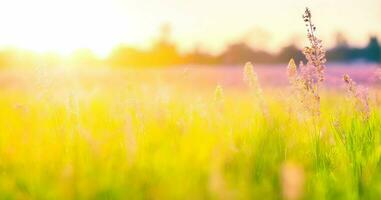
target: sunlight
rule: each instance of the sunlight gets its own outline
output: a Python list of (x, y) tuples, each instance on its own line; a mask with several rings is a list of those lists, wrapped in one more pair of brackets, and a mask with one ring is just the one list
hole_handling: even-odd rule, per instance
[(0, 199), (43, 199), (66, 200), (107, 199), (123, 200), (128, 199), (277, 199), (292, 200), (315, 199), (381, 199), (381, 33), (379, 28), (380, 0), (321, 0), (317, 1), (297, 0), (241, 0), (235, 1), (203, 0), (2, 0), (0, 10)]
[(29, 1), (16, 0), (14, 1), (7, 1), (0, 9), (0, 24), (2, 24), (3, 29), (0, 35), (0, 43), (13, 46), (24, 48), (38, 52), (53, 51), (66, 55), (72, 52), (77, 48), (90, 48), (99, 56), (105, 57), (115, 45), (123, 41), (123, 38), (129, 38), (129, 42), (137, 42), (137, 35), (132, 32), (128, 31), (129, 24), (128, 13), (125, 9), (123, 14), (116, 9), (114, 4), (112, 4), (107, 1), (94, 1), (86, 0), (78, 1), (74, 0), (60, 1), (43, 0)]
[[(212, 53), (222, 52), (227, 45), (237, 41), (246, 40), (256, 48), (269, 50), (275, 52), (288, 43), (290, 39), (297, 41), (304, 35), (297, 34), (303, 31), (299, 23), (294, 22), (298, 12), (306, 6), (305, 2), (295, 0), (277, 1), (275, 6), (274, 0), (264, 2), (243, 0), (239, 2), (220, 2), (216, 0), (203, 1), (195, 0), (191, 2), (168, 0), (163, 1), (151, 0), (146, 1), (122, 0), (69, 0), (65, 1), (53, 0), (38, 0), (32, 1), (18, 0), (3, 1), (0, 7), (0, 24), (2, 28), (0, 32), (0, 47), (10, 46), (32, 50), (38, 52), (54, 51), (64, 55), (69, 54), (78, 48), (89, 48), (99, 56), (106, 57), (115, 46), (122, 43), (140, 47), (148, 47), (157, 35), (159, 27), (164, 23), (170, 23), (173, 28), (173, 40), (182, 52), (190, 51), (200, 45), (206, 50)], [(327, 45), (331, 46), (335, 41), (332, 35), (338, 31), (346, 32), (352, 44), (365, 45), (370, 32), (377, 36), (381, 34), (377, 28), (379, 23), (378, 19), (377, 0), (370, 0), (366, 5), (360, 2), (339, 0), (323, 11), (329, 13), (319, 13), (326, 4), (312, 1), (309, 6), (317, 11), (316, 13), (323, 17), (316, 22), (322, 26), (320, 32)], [(354, 14), (352, 4), (362, 6), (362, 10), (369, 10), (369, 16)], [(219, 4), (219, 9), (210, 9)], [(230, 12), (233, 7), (238, 12)], [(261, 37), (261, 33), (267, 33), (265, 37)], [(351, 26), (355, 21), (358, 27)], [(287, 12), (282, 11), (287, 7)]]

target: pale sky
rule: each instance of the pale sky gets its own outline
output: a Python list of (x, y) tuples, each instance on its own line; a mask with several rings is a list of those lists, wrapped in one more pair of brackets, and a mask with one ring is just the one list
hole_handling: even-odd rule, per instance
[(300, 44), (306, 43), (304, 22), (301, 17), (306, 6), (310, 7), (318, 33), (328, 46), (334, 42), (334, 34), (339, 31), (344, 32), (351, 43), (357, 45), (364, 45), (369, 35), (378, 35), (381, 39), (381, 0), (236, 0), (232, 1), (222, 0), (0, 0), (0, 46), (14, 46), (42, 52), (47, 51), (56, 51), (64, 54), (69, 53), (77, 48), (90, 48), (99, 55), (105, 56), (117, 44), (124, 43), (140, 47), (148, 47), (157, 36), (161, 25), (167, 23), (171, 25), (173, 30), (172, 35), (173, 41), (177, 43), (182, 51), (188, 51), (199, 45), (202, 49), (215, 53), (219, 52), (230, 43), (246, 38), (254, 48), (275, 51), (292, 41), (296, 41)]

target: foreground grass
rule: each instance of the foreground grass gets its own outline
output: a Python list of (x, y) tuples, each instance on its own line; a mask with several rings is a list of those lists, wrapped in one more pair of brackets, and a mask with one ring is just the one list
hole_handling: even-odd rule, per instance
[[(254, 98), (244, 89), (223, 89), (223, 95), (215, 99), (213, 89), (189, 90), (173, 85), (156, 84), (144, 85), (134, 85), (103, 89), (90, 94), (83, 91), (63, 92), (53, 88), (42, 90), (33, 89), (28, 91), (3, 88), (0, 93), (0, 199), (264, 199), (292, 198), (286, 191), (297, 193), (295, 198), (310, 199), (378, 199), (381, 195), (381, 175), (380, 106), (373, 104), (371, 118), (365, 122), (343, 95), (336, 92), (326, 92), (322, 98), (322, 113), (320, 119), (312, 119), (302, 112), (286, 91), (266, 93), (265, 98), (269, 111), (265, 116)], [(289, 178), (300, 183), (288, 184)]]

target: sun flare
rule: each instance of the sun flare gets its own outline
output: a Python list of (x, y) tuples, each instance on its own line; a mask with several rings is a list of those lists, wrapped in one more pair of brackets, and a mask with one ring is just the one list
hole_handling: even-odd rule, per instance
[(137, 43), (143, 40), (144, 34), (140, 34), (141, 39), (136, 30), (129, 29), (130, 24), (128, 8), (118, 9), (116, 4), (111, 3), (107, 1), (99, 1), (83, 0), (79, 1), (73, 0), (61, 1), (41, 0), (31, 1), (15, 0), (4, 2), (0, 9), (0, 22), (3, 28), (0, 34), (0, 43), (11, 46), (19, 47), (39, 52), (53, 51), (62, 54), (68, 54), (79, 48), (88, 48), (92, 50), (99, 56), (106, 56), (115, 45), (122, 42)]
[[(151, 0), (146, 1), (124, 0), (68, 0), (64, 1), (56, 0), (13, 0), (11, 1), (3, 1), (0, 6), (0, 47), (11, 46), (28, 49), (38, 52), (54, 51), (63, 54), (68, 54), (79, 48), (89, 48), (98, 55), (104, 57), (117, 45), (124, 43), (140, 47), (146, 47), (152, 44), (152, 40), (157, 36), (159, 27), (165, 23), (170, 23), (173, 27), (173, 40), (182, 52), (190, 51), (200, 46), (211, 53), (221, 52), (227, 45), (238, 40), (246, 40), (256, 48), (277, 51), (291, 40), (300, 44), (303, 35), (297, 34), (304, 30), (294, 20), (298, 12), (306, 6), (306, 2), (293, 0), (289, 0), (282, 2), (272, 0), (264, 2), (257, 0), (252, 1), (242, 0), (238, 3), (233, 1), (229, 2), (221, 2), (217, 0), (201, 1), (181, 1), (167, 0), (163, 1)], [(352, 43), (358, 45), (366, 45), (368, 34), (381, 35), (381, 31), (377, 28), (379, 23), (378, 0), (368, 0), (366, 4), (356, 1), (349, 1), (339, 0), (332, 3), (332, 8), (323, 9), (326, 4), (315, 2), (308, 2), (309, 6), (318, 12), (323, 23), (317, 22), (324, 26), (321, 34), (328, 46), (336, 41), (333, 37), (329, 37), (337, 31), (345, 32)], [(355, 14), (353, 7), (360, 7), (367, 12), (367, 16)], [(218, 9), (214, 9), (215, 5), (219, 5)], [(353, 22), (359, 25), (353, 27)], [(231, 12), (233, 7), (236, 12)]]

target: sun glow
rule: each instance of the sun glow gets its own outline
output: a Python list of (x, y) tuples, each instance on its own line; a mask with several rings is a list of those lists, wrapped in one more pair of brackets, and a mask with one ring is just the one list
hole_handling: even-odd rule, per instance
[[(365, 45), (369, 34), (381, 35), (378, 28), (379, 20), (378, 0), (368, 0), (364, 3), (354, 0), (346, 1), (342, 0), (321, 2), (309, 2), (302, 0), (270, 1), (250, 0), (231, 1), (207, 0), (178, 1), (174, 0), (73, 0), (15, 0), (7, 1), (3, 0), (0, 5), (0, 47), (9, 46), (28, 49), (38, 52), (53, 51), (62, 54), (69, 54), (79, 48), (89, 48), (98, 55), (104, 57), (118, 44), (125, 43), (140, 47), (147, 47), (157, 35), (160, 26), (164, 23), (172, 24), (173, 31), (173, 40), (182, 52), (192, 50), (199, 46), (212, 53), (222, 51), (228, 44), (241, 40), (247, 40), (256, 48), (276, 51), (292, 42), (298, 42), (304, 36), (297, 34), (305, 31), (295, 20), (307, 4), (321, 17), (316, 23), (320, 25), (319, 35), (329, 44), (334, 42), (332, 35), (338, 31), (344, 32), (352, 43), (358, 45)], [(352, 9), (356, 7), (367, 12), (367, 15), (359, 14)], [(218, 4), (218, 9), (213, 8)], [(325, 8), (327, 4), (332, 6)], [(356, 27), (352, 26), (355, 22)]]
[(107, 1), (101, 1), (83, 0), (79, 1), (73, 0), (60, 1), (54, 0), (38, 0), (34, 1), (12, 0), (2, 4), (0, 8), (0, 23), (2, 27), (0, 34), (0, 44), (19, 47), (39, 52), (52, 51), (62, 54), (68, 54), (79, 48), (88, 48), (92, 50), (99, 56), (106, 56), (113, 47), (119, 43), (124, 42), (125, 37), (129, 39), (127, 42), (134, 43), (143, 39), (134, 31), (129, 30), (130, 23), (128, 13), (124, 7), (123, 11), (117, 9), (116, 5)]

